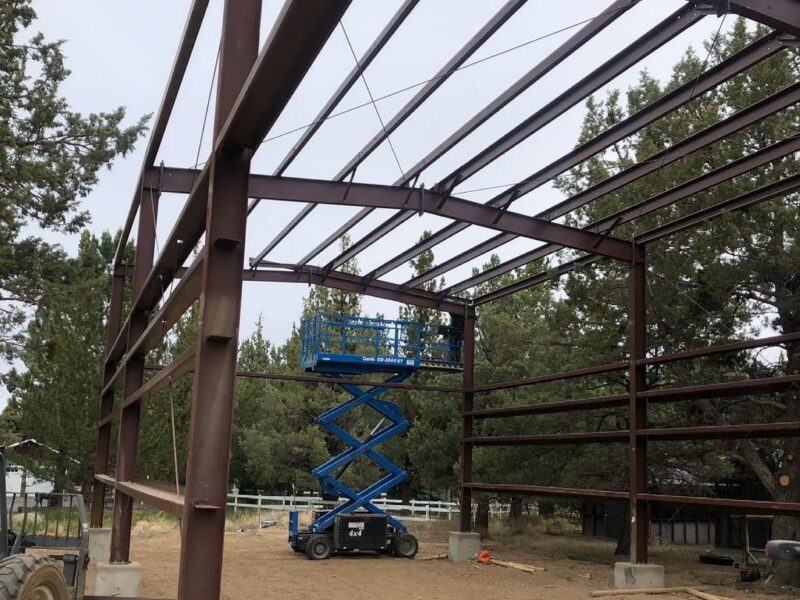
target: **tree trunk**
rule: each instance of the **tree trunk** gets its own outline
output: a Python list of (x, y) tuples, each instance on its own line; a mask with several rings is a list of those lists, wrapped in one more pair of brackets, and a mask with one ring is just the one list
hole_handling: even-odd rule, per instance
[(627, 503), (623, 515), (623, 526), (620, 532), (614, 554), (616, 556), (630, 555), (631, 536), (630, 519), (629, 508), (628, 510)]
[(411, 503), (412, 497), (411, 481), (413, 476), (412, 469), (413, 467), (409, 455), (405, 453), (404, 460), (404, 468), (408, 474), (407, 478), (400, 484), (400, 494), (402, 503), (407, 505)]
[(475, 528), (479, 533), (484, 534), (488, 533), (489, 525), (489, 497), (482, 495), (478, 497), (477, 504), (477, 509), (475, 517)]
[(538, 514), (543, 517), (549, 517), (554, 515), (555, 509), (555, 505), (552, 501), (546, 500), (539, 500), (538, 505)]
[(509, 521), (515, 521), (522, 518), (523, 516), (524, 505), (522, 496), (511, 496), (510, 500)]

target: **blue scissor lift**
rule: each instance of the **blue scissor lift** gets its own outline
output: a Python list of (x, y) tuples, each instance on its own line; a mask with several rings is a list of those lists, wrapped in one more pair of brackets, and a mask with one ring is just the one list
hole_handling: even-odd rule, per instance
[[(298, 511), (290, 512), (289, 541), (292, 549), (314, 559), (326, 559), (334, 552), (366, 551), (391, 552), (398, 556), (413, 558), (419, 545), (402, 522), (381, 510), (371, 501), (397, 486), (407, 478), (407, 472), (376, 451), (378, 446), (409, 428), (410, 424), (396, 404), (381, 399), (381, 395), (390, 388), (381, 385), (368, 387), (342, 381), (338, 384), (352, 397), (346, 402), (321, 414), (315, 421), (350, 447), (314, 469), (313, 473), (319, 480), (323, 497), (345, 498), (343, 502), (331, 510), (317, 515), (307, 528), (300, 529)], [(318, 372), (334, 380), (350, 376), (374, 373), (390, 374), (385, 382), (399, 383), (421, 369), (461, 371), (461, 328), (408, 321), (390, 320), (323, 313), (304, 320), (301, 327), (301, 365), (304, 371)], [(364, 490), (355, 491), (339, 480), (349, 463), (362, 456), (373, 460), (386, 474)], [(361, 406), (370, 406), (381, 419), (368, 437), (361, 441), (337, 424), (338, 419)]]

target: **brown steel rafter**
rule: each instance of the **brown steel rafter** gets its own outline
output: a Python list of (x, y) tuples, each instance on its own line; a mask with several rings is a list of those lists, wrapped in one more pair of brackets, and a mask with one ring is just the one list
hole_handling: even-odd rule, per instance
[[(574, 228), (514, 212), (508, 211), (421, 188), (406, 188), (373, 184), (335, 182), (323, 180), (250, 175), (249, 197), (294, 202), (314, 202), (319, 204), (381, 208), (410, 208), (435, 215), (533, 239), (555, 243), (625, 261), (638, 260), (635, 250), (630, 243), (607, 235)], [(196, 178), (190, 170), (163, 168), (162, 191), (186, 193), (189, 181)]]
[[(482, 151), (468, 160), (433, 186), (434, 190), (447, 193), (518, 145), (595, 91), (703, 18), (703, 14), (688, 5), (679, 9), (556, 98), (542, 109), (536, 112), (496, 140)], [(331, 268), (337, 268), (413, 216), (413, 212), (406, 210), (394, 215), (357, 241), (331, 261)]]

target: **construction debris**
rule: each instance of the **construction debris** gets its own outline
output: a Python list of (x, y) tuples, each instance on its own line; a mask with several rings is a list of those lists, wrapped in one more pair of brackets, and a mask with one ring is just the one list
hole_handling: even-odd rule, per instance
[(535, 573), (542, 572), (546, 570), (545, 568), (532, 565), (523, 564), (514, 562), (503, 561), (495, 559), (491, 559), (489, 563), (508, 568), (510, 568), (525, 572), (531, 573)]
[(448, 558), (448, 554), (437, 554), (435, 555), (420, 557), (415, 560), (422, 561), (427, 561), (444, 559)]
[(730, 600), (729, 598), (708, 593), (702, 591), (695, 588), (687, 588), (686, 592), (691, 595), (702, 600)]
[[(605, 590), (599, 591), (593, 591), (590, 593), (591, 597), (604, 597), (621, 595), (656, 594), (682, 593), (698, 596), (704, 588), (674, 587), (668, 587), (666, 588), (652, 588), (630, 589)], [(717, 596), (707, 600), (723, 600)]]

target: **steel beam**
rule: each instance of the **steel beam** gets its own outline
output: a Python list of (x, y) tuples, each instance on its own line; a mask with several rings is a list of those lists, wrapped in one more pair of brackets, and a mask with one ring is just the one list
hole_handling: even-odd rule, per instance
[(546, 269), (536, 274), (519, 279), (508, 285), (486, 293), (474, 299), (473, 303), (477, 306), (503, 298), (507, 296), (551, 280), (557, 279), (566, 274), (573, 272), (576, 268), (596, 262), (600, 258), (594, 255), (587, 255), (580, 258), (562, 263), (555, 267)]
[[(691, 197), (747, 172), (763, 166), (800, 150), (800, 133), (798, 133), (696, 178), (588, 225), (585, 229), (598, 233), (609, 230)], [(447, 288), (443, 293), (455, 294), (552, 254), (563, 248), (553, 245), (545, 245), (482, 272)]]
[(474, 395), (472, 391), (475, 381), (475, 359), (476, 321), (474, 315), (467, 315), (463, 320), (463, 341), (464, 345), (463, 354), (463, 384), (464, 390), (462, 405), (462, 431), (460, 447), (460, 506), (459, 531), (468, 532), (472, 530), (472, 490), (471, 486), (473, 473), (473, 450), (474, 446), (469, 440), (473, 437), (474, 429), (474, 419), (469, 413), (474, 409)]
[(181, 517), (183, 509), (183, 499), (176, 491), (174, 484), (163, 483), (150, 480), (144, 480), (118, 481), (111, 477), (104, 475), (96, 475), (95, 480), (124, 494), (129, 497), (134, 498), (165, 512)]
[[(242, 285), (240, 271), (243, 262), (247, 214), (247, 188), (252, 151), (260, 142), (276, 107), (283, 104), (273, 98), (284, 94), (287, 102), (294, 89), (270, 88), (262, 69), (271, 68), (279, 81), (280, 69), (292, 69), (294, 56), (311, 60), (327, 37), (306, 39), (300, 35), (302, 19), (296, 2), (286, 2), (261, 53), (258, 57), (261, 0), (226, 0), (224, 5), (214, 129), (215, 142), (210, 165), (199, 309), (184, 498), (178, 588), (178, 600), (217, 600), (220, 594), (236, 365)], [(317, 22), (328, 22), (334, 12), (328, 3), (315, 3), (309, 11), (309, 32), (313, 35)], [(265, 101), (261, 107), (253, 106), (255, 92), (261, 92)], [(302, 58), (296, 66), (303, 74), (308, 67)], [(244, 110), (250, 110), (256, 114), (244, 115)], [(254, 129), (243, 132), (245, 124)]]
[[(489, 119), (548, 73), (638, 2), (640, 0), (616, 0), (601, 13), (577, 32), (469, 120), (461, 127), (419, 161), (398, 180), (394, 185), (404, 185), (411, 181)], [(330, 235), (298, 262), (305, 265), (327, 248), (346, 232), (370, 214), (374, 209), (364, 208)], [(406, 213), (402, 213), (386, 222), (391, 223), (393, 228), (400, 224), (395, 225), (395, 220), (406, 221), (410, 216)]]
[(139, 194), (147, 182), (146, 172), (154, 163), (159, 149), (197, 38), (208, 4), (208, 0), (193, 0), (184, 28), (167, 85), (150, 136), (129, 212), (117, 246), (114, 258), (114, 267), (119, 266), (123, 262), (124, 253), (133, 224), (139, 204)]
[[(656, 171), (688, 156), (797, 103), (800, 99), (800, 83), (788, 87), (666, 148), (609, 177), (601, 182), (558, 203), (537, 215), (545, 220), (553, 220), (614, 192)], [(515, 239), (511, 234), (501, 234), (471, 248), (405, 283), (406, 286), (418, 286), (439, 276), (475, 258), (493, 250)], [(507, 206), (519, 195), (526, 192), (524, 186), (512, 188), (513, 193), (504, 193), (489, 201), (492, 206)], [(452, 236), (464, 227), (459, 227), (447, 233)]]
[[(705, 506), (725, 509), (731, 511), (759, 514), (775, 514), (800, 515), (800, 503), (715, 498), (709, 497), (697, 497), (644, 493), (639, 496), (642, 501), (647, 502), (674, 505)], [(469, 488), (473, 490), (502, 494), (513, 494), (546, 497), (560, 497), (593, 500), (622, 500), (628, 498), (628, 491), (597, 490), (512, 484), (482, 483), (470, 483)]]
[(736, 341), (687, 350), (679, 352), (649, 357), (637, 360), (637, 364), (649, 365), (654, 364), (660, 364), (708, 356), (722, 353), (737, 352), (748, 349), (759, 348), (783, 344), (800, 340), (800, 332), (792, 333), (769, 337)]
[[(140, 292), (153, 263), (157, 222), (158, 202), (158, 193), (143, 188), (140, 200), (140, 210), (136, 244), (132, 292), (134, 296)], [(130, 481), (135, 475), (139, 433), (139, 405), (131, 405), (121, 411), (117, 452), (116, 476), (121, 479)], [(116, 563), (124, 563), (129, 562), (132, 519), (133, 499), (118, 487), (115, 492), (112, 527), (110, 561)], [(124, 372), (123, 401), (135, 393), (143, 383), (144, 369), (144, 357), (132, 357), (127, 362)], [(148, 311), (139, 309), (131, 312), (127, 329), (128, 338), (125, 349), (144, 332), (148, 321)]]
[(779, 438), (796, 437), (800, 436), (800, 422), (781, 422), (777, 423), (760, 423), (687, 427), (651, 428), (639, 430), (637, 434), (640, 438), (656, 441), (718, 440), (740, 439)]
[(569, 379), (594, 375), (624, 370), (628, 368), (629, 364), (627, 361), (594, 366), (567, 371), (524, 378), (516, 380), (476, 386), (474, 390), (477, 393), (485, 392), (503, 389), (514, 388), (542, 383), (567, 380)]
[(267, 373), (248, 371), (237, 371), (237, 377), (283, 381), (288, 381), (336, 386), (343, 384), (371, 387), (385, 387), (391, 389), (403, 389), (449, 393), (463, 393), (464, 389), (460, 387), (452, 387), (437, 385), (362, 380), (343, 378), (332, 379), (324, 377), (279, 373)]
[(416, 210), (538, 240), (548, 241), (626, 261), (635, 260), (629, 242), (598, 233), (589, 233), (589, 229), (583, 230), (465, 200), (441, 193), (432, 193), (424, 189), (400, 188), (370, 184), (340, 183), (321, 180), (261, 176), (251, 179), (249, 194), (253, 197), (266, 197), (277, 200), (303, 202), (315, 197), (317, 203), (348, 206), (366, 206), (378, 208), (397, 208), (412, 207)]
[(123, 410), (132, 404), (137, 403), (155, 394), (171, 385), (175, 380), (192, 371), (197, 345), (193, 343), (169, 364), (150, 379), (133, 394), (124, 400), (121, 407)]
[(624, 491), (596, 490), (543, 486), (512, 484), (490, 483), (471, 483), (467, 485), (470, 490), (501, 494), (527, 495), (545, 497), (559, 497), (594, 500), (627, 499), (628, 493)]
[(457, 168), (437, 184), (437, 190), (450, 190), (470, 177), (520, 143), (542, 127), (580, 102), (622, 73), (702, 19), (704, 15), (691, 6), (686, 6), (679, 9), (649, 31), (604, 63), (589, 75), (578, 82), (542, 109), (499, 138), (480, 153)]
[[(700, 20), (704, 16), (693, 7), (685, 6), (677, 11), (538, 111), (498, 139), (480, 153), (460, 166), (434, 186), (433, 190), (447, 193), (486, 166), (494, 161), (620, 74)], [(413, 211), (404, 211), (391, 217), (334, 259), (330, 264), (332, 268), (337, 268), (413, 216)], [(371, 277), (388, 272), (382, 269), (368, 276)]]
[(774, 393), (785, 391), (800, 385), (800, 375), (789, 375), (776, 377), (753, 379), (720, 383), (648, 390), (640, 393), (639, 397), (646, 398), (651, 402), (674, 402), (702, 398), (716, 398), (745, 396), (751, 394)]
[(322, 285), (333, 288), (442, 311), (460, 314), (472, 310), (466, 301), (444, 297), (434, 293), (416, 289), (412, 290), (405, 290), (399, 285), (383, 281), (364, 282), (360, 276), (337, 271), (327, 272), (323, 269), (306, 265), (288, 270), (261, 269), (244, 271), (242, 275), (243, 281), (277, 282)]
[(529, 405), (522, 405), (497, 408), (472, 410), (466, 415), (477, 419), (502, 418), (543, 414), (554, 414), (559, 413), (622, 407), (628, 405), (629, 399), (628, 394), (622, 394), (591, 398), (546, 402)]
[(756, 514), (781, 515), (800, 515), (800, 503), (731, 499), (654, 494), (646, 493), (639, 496), (645, 502), (668, 504), (682, 506), (706, 506), (724, 509), (730, 512), (742, 512)]
[(350, 0), (330, 0), (326, 2), (307, 2), (288, 0), (284, 5), (260, 53), (224, 122), (215, 143), (216, 150), (229, 146), (256, 151), (283, 110), (350, 4)]
[[(754, 42), (693, 80), (666, 94), (638, 112), (628, 117), (539, 170), (509, 189), (498, 194), (487, 202), (494, 206), (505, 206), (538, 188), (548, 181), (659, 119), (756, 64), (780, 51), (784, 46), (777, 34), (770, 34)], [(447, 226), (374, 270), (369, 275), (379, 277), (402, 265), (422, 252), (465, 229), (467, 225), (454, 223)], [(452, 259), (445, 264), (437, 266), (407, 285), (417, 285), (442, 274), (462, 263)], [(485, 242), (478, 253), (471, 249), (464, 253), (464, 260), (470, 260), (503, 244), (506, 240), (497, 235), (492, 244)], [(547, 210), (540, 212), (537, 216), (551, 220), (563, 215)]]
[[(101, 394), (99, 414), (98, 439), (95, 453), (94, 474), (103, 474), (107, 472), (110, 454), (111, 428), (109, 424), (103, 424), (102, 420), (113, 413), (114, 394), (107, 392), (105, 388), (116, 372), (116, 361), (104, 361), (103, 390)], [(121, 329), (122, 309), (125, 280), (124, 276), (114, 274), (112, 278), (109, 308), (107, 323), (106, 352), (110, 350)], [(106, 488), (102, 483), (95, 481), (92, 488), (91, 515), (91, 527), (102, 527), (104, 510)]]
[[(508, 0), (494, 16), (413, 96), (332, 179), (342, 181), (355, 172), (359, 165), (375, 150), (429, 97), (476, 51), (528, 0)], [(261, 260), (289, 234), (318, 204), (311, 203), (301, 209), (285, 228), (257, 255), (257, 260)], [(415, 177), (403, 174), (396, 185), (405, 185)], [(301, 265), (309, 262), (314, 256), (309, 256), (301, 260)], [(364, 209), (359, 214), (362, 219), (371, 209)], [(336, 241), (343, 231), (328, 238)], [(319, 251), (325, 250), (323, 246)]]
[(647, 244), (688, 229), (728, 213), (743, 209), (762, 202), (785, 196), (800, 190), (800, 174), (796, 174), (749, 192), (747, 192), (675, 220), (636, 236), (636, 243)]
[(631, 543), (630, 548), (630, 563), (647, 563), (647, 542), (649, 530), (649, 519), (646, 505), (637, 497), (647, 490), (647, 438), (640, 436), (639, 432), (647, 427), (647, 405), (641, 395), (647, 389), (646, 366), (637, 362), (646, 357), (647, 345), (646, 314), (646, 266), (643, 262), (631, 265), (629, 273), (628, 317), (629, 375), (628, 391), (629, 395), (629, 431), (625, 436), (628, 442), (629, 470), (629, 510)]
[[(283, 174), (349, 91), (360, 79), (362, 75), (417, 5), (420, 0), (405, 0), (357, 63), (351, 70), (308, 127), (302, 132), (300, 139), (294, 144), (272, 175), (279, 176)], [(252, 200), (248, 208), (248, 214), (252, 213), (261, 200), (257, 198)]]
[[(800, 189), (800, 174), (786, 178), (734, 197), (670, 222), (634, 237), (636, 243), (647, 244), (678, 232), (687, 230), (700, 224), (734, 211), (744, 209), (755, 204), (784, 196)], [(588, 255), (578, 259), (563, 263), (554, 268), (543, 271), (535, 275), (520, 279), (509, 285), (485, 294), (473, 300), (473, 305), (478, 306), (496, 300), (571, 272), (577, 267), (591, 264), (600, 259), (596, 256)]]
[[(236, 145), (237, 136), (247, 143), (246, 147), (256, 148), (263, 139), (263, 132), (270, 128), (290, 98), (289, 90), (295, 90), (302, 79), (308, 66), (321, 49), (328, 37), (317, 34), (334, 26), (349, 4), (348, 0), (314, 3), (314, 9), (305, 10), (307, 4), (293, 0), (286, 3), (247, 81), (221, 134), (215, 145)], [(189, 184), (191, 190), (184, 206), (169, 235), (162, 245), (162, 250), (140, 293), (134, 300), (134, 309), (151, 309), (162, 295), (162, 290), (170, 284), (176, 272), (189, 257), (204, 231), (209, 188), (210, 170), (213, 160), (209, 160)], [(247, 130), (254, 120), (260, 120), (257, 127)], [(312, 38), (314, 43), (305, 43)]]
[(600, 443), (626, 443), (630, 433), (626, 430), (546, 434), (522, 435), (488, 436), (472, 437), (466, 438), (464, 442), (474, 446), (514, 446), (523, 445), (527, 446), (542, 445), (550, 446), (555, 445), (589, 444)]
[(796, 0), (729, 0), (728, 7), (730, 11), (778, 30), (800, 37), (800, 11)]
[[(132, 358), (142, 358), (160, 342), (171, 328), (189, 308), (194, 301), (199, 295), (202, 261), (200, 255), (194, 262), (181, 276), (181, 280), (156, 314), (149, 322), (144, 332), (136, 339), (130, 339), (125, 355), (120, 360), (117, 370), (104, 387), (103, 393), (112, 392), (122, 380), (127, 363)], [(131, 324), (126, 323), (126, 328)]]

